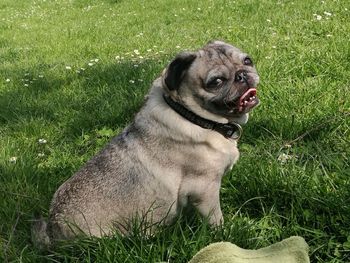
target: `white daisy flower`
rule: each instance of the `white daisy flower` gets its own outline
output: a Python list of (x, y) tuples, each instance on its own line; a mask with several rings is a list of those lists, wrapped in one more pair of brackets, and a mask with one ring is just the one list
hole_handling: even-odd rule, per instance
[(283, 153), (282, 153), (278, 156), (277, 160), (282, 164), (286, 164), (285, 163), (290, 160), (298, 158), (296, 156)]
[(11, 156), (9, 160), (10, 162), (11, 163), (15, 164), (17, 161), (18, 157), (14, 156), (12, 158)]
[(38, 140), (38, 143), (41, 144), (46, 144), (47, 142), (47, 140), (42, 138)]

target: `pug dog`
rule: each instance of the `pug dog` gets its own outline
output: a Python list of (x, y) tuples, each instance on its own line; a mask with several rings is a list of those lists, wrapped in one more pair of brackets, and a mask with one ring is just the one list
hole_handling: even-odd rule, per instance
[(132, 220), (138, 218), (145, 222), (168, 224), (172, 222), (184, 207), (191, 205), (215, 227), (223, 222), (219, 196), (221, 181), (224, 174), (231, 169), (239, 157), (237, 143), (242, 131), (241, 125), (247, 123), (249, 112), (260, 103), (256, 94), (259, 78), (252, 60), (248, 55), (232, 45), (219, 41), (212, 41), (197, 51), (180, 53), (171, 62), (159, 77), (153, 83), (144, 105), (136, 115), (132, 123), (117, 136), (99, 153), (90, 160), (73, 176), (60, 186), (54, 195), (50, 209), (48, 222), (42, 219), (35, 220), (32, 231), (34, 243), (47, 246), (58, 240), (70, 239), (81, 233), (99, 237), (112, 234), (115, 229), (125, 234), (130, 230)]

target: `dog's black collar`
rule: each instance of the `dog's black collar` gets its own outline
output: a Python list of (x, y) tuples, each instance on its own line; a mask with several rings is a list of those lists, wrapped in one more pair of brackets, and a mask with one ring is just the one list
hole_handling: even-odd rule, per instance
[(176, 112), (183, 117), (193, 123), (203, 128), (213, 130), (221, 134), (226, 138), (230, 138), (236, 140), (238, 140), (241, 136), (242, 132), (242, 128), (239, 124), (233, 123), (229, 123), (225, 124), (216, 122), (206, 119), (203, 118), (197, 115), (180, 104), (171, 99), (169, 96), (163, 95), (164, 99), (169, 106)]

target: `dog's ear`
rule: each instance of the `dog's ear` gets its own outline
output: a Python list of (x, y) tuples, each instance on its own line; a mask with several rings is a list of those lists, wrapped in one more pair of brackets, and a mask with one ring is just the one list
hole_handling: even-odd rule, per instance
[(195, 52), (183, 52), (179, 54), (175, 57), (175, 58), (169, 65), (166, 70), (164, 77), (164, 82), (166, 86), (167, 86), (169, 90), (173, 90), (177, 89), (180, 85), (185, 75), (186, 71), (190, 66), (196, 57), (197, 56)]

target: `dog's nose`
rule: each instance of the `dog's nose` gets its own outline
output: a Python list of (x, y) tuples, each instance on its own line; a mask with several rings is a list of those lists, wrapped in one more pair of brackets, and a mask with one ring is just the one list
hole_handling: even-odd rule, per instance
[(235, 82), (247, 82), (247, 80), (248, 76), (246, 71), (244, 70), (238, 70), (235, 75)]

